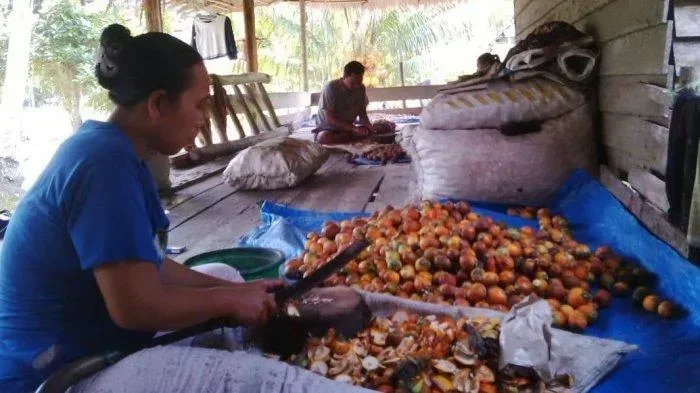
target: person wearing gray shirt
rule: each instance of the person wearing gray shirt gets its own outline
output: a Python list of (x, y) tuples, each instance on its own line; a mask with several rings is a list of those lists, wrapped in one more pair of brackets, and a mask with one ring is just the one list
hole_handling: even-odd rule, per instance
[[(363, 82), (365, 67), (357, 61), (352, 61), (344, 67), (343, 77), (326, 84), (321, 94), (318, 114), (316, 119), (317, 127), (314, 131), (316, 135), (316, 141), (322, 144), (342, 144), (360, 140), (372, 134), (373, 128), (366, 111), (369, 102)], [(354, 124), (359, 116), (359, 125)]]

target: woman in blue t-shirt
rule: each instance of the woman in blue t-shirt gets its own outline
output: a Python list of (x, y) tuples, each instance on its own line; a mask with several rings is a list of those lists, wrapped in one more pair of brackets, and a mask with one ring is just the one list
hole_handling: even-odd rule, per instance
[(268, 290), (282, 284), (276, 280), (236, 284), (216, 279), (184, 267), (162, 255), (154, 241), (156, 233), (168, 226), (153, 181), (142, 159), (151, 150), (170, 155), (191, 144), (205, 121), (205, 109), (210, 104), (208, 75), (199, 54), (183, 42), (163, 33), (149, 33), (133, 37), (122, 25), (111, 25), (102, 32), (99, 63), (95, 66), (96, 77), (116, 106), (107, 123), (88, 121), (58, 149), (48, 166), (20, 203), (10, 223), (0, 255), (0, 392), (25, 392), (33, 390), (47, 377), (69, 361), (108, 349), (117, 349), (147, 341), (158, 331), (178, 329), (226, 315), (245, 325), (263, 323), (276, 307)]

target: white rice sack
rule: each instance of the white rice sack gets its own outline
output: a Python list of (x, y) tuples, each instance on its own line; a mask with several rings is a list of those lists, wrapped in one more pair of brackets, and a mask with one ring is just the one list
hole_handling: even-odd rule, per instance
[(325, 162), (329, 155), (326, 149), (313, 142), (294, 138), (282, 137), (267, 140), (242, 151), (233, 158), (223, 174), (225, 182), (237, 190), (250, 190), (254, 189), (271, 190), (296, 186), (309, 176), (316, 172)]
[(416, 185), (411, 201), (427, 199), (452, 198), (473, 201), (541, 205), (546, 202), (561, 185), (573, 170), (581, 168), (595, 174), (597, 169), (592, 114), (590, 104), (585, 104), (564, 115), (543, 123), (540, 131), (516, 136), (506, 136), (496, 129), (456, 130), (427, 130), (421, 126), (406, 127), (399, 136), (400, 143), (412, 158), (412, 162), (416, 175)]
[[(425, 129), (452, 130), (499, 128), (508, 123), (547, 120), (560, 116), (582, 105), (586, 100), (585, 95), (569, 87), (545, 78), (534, 78), (514, 83), (503, 80), (489, 82), (484, 89), (463, 91), (452, 94), (440, 93), (421, 111), (421, 127)], [(452, 92), (460, 89), (453, 87)]]

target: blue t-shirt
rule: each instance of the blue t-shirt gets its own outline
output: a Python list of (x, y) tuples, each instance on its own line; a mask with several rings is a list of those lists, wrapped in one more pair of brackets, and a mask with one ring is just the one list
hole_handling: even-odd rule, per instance
[(153, 334), (122, 329), (111, 320), (91, 269), (101, 264), (126, 260), (148, 261), (160, 266), (163, 256), (154, 239), (158, 230), (166, 229), (169, 223), (160, 204), (154, 182), (144, 162), (140, 160), (127, 136), (114, 124), (89, 121), (61, 145), (45, 170), (19, 204), (11, 220), (0, 255), (0, 392), (26, 392), (34, 390), (42, 381), (68, 362), (84, 356), (141, 343), (151, 338)]

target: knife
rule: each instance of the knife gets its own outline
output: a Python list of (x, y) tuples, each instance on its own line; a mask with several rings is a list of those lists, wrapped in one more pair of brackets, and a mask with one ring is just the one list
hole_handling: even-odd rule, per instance
[(314, 288), (321, 285), (324, 281), (346, 265), (369, 246), (369, 242), (363, 238), (354, 241), (337, 255), (308, 276), (297, 281), (289, 286), (274, 291), (275, 301), (280, 306), (292, 299), (298, 298)]
[[(68, 388), (81, 380), (98, 372), (116, 363), (127, 356), (142, 349), (171, 344), (192, 336), (230, 325), (228, 318), (219, 318), (157, 337), (146, 344), (122, 350), (109, 351), (79, 359), (65, 366), (46, 380), (34, 393), (50, 393), (65, 392)], [(310, 275), (287, 287), (274, 291), (275, 301), (280, 306), (290, 300), (301, 296), (322, 283), (329, 277), (343, 267), (366, 248), (370, 244), (367, 240), (361, 239), (355, 241), (328, 262)]]

